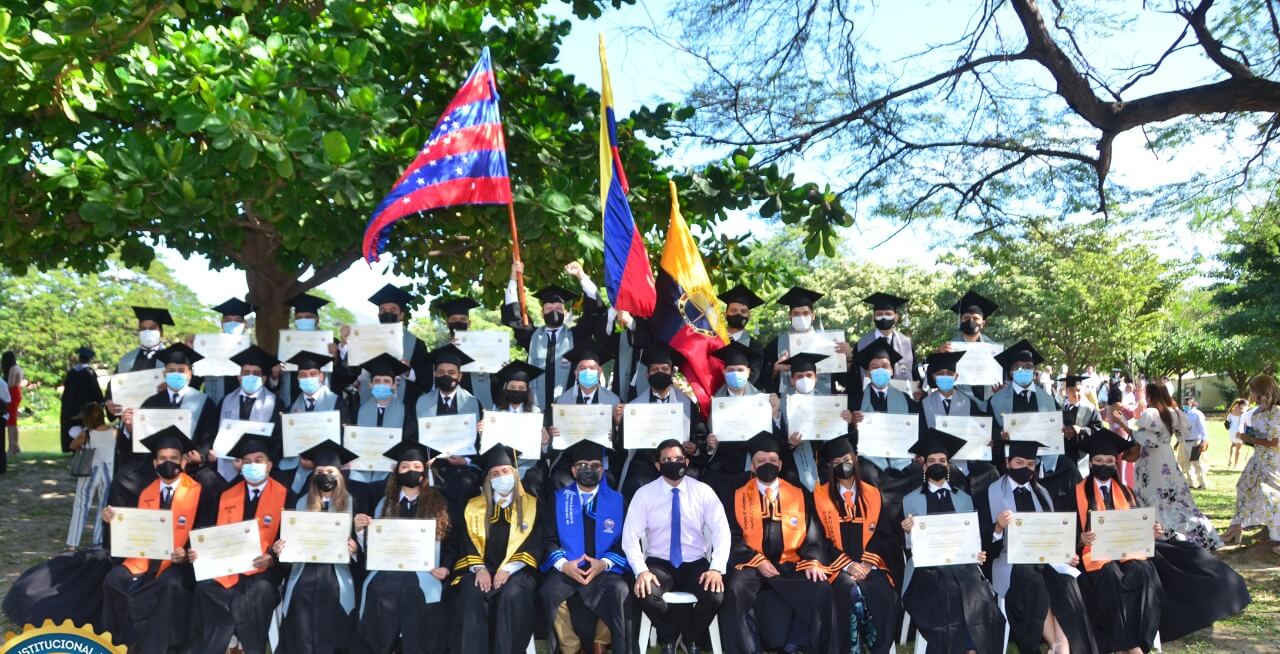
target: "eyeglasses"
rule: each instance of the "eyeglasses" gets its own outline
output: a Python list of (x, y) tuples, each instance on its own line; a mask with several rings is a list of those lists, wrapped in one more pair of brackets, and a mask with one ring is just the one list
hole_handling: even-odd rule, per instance
[(686, 458), (682, 456), (678, 456), (674, 457), (663, 457), (660, 459), (660, 463), (681, 463), (686, 461)]
[(601, 463), (593, 462), (581, 462), (583, 463), (577, 463), (572, 467), (576, 470), (599, 470), (603, 469), (603, 465)]

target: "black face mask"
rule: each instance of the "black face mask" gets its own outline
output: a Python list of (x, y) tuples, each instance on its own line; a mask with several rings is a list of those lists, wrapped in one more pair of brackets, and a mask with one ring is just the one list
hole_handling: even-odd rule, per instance
[(1020, 485), (1025, 484), (1033, 478), (1035, 472), (1034, 469), (1028, 468), (1016, 468), (1018, 469), (1009, 468), (1007, 472), (1008, 476), (1016, 483)]
[(833, 466), (832, 473), (837, 479), (845, 480), (854, 478), (856, 470), (854, 463), (845, 462)]
[(446, 323), (448, 328), (453, 331), (466, 331), (469, 327), (469, 323), (464, 321), (452, 321)]
[(1090, 474), (1096, 479), (1100, 481), (1108, 481), (1114, 478), (1116, 474), (1116, 470), (1115, 466), (1105, 465), (1095, 465), (1090, 465)]
[(563, 324), (565, 316), (564, 312), (558, 311), (551, 311), (543, 314), (544, 322), (547, 327), (552, 328), (558, 328)]
[(516, 405), (523, 404), (527, 398), (527, 391), (520, 391), (508, 390), (503, 394), (508, 405)]
[(314, 476), (316, 488), (323, 492), (332, 492), (337, 486), (337, 476), (330, 474), (316, 474)]
[(582, 487), (590, 488), (596, 486), (600, 481), (600, 472), (593, 468), (579, 468), (575, 470), (574, 477), (575, 481)]
[(439, 375), (434, 378), (434, 383), (436, 387), (447, 392), (453, 390), (457, 385), (457, 380), (450, 376), (446, 375)]
[(766, 463), (759, 466), (755, 469), (755, 475), (760, 482), (767, 484), (773, 483), (778, 477), (780, 470), (778, 465), (771, 463)]
[(397, 483), (403, 488), (415, 488), (421, 485), (423, 477), (423, 472), (411, 470), (404, 472), (398, 472), (396, 476)]
[(401, 321), (399, 314), (392, 312), (380, 312), (378, 315), (379, 322), (383, 324), (393, 324)]
[(875, 318), (874, 322), (877, 328), (882, 331), (887, 331), (893, 328), (896, 323), (896, 319), (884, 317), (885, 318)]
[(651, 387), (660, 391), (664, 390), (670, 387), (672, 383), (672, 375), (664, 372), (659, 372), (648, 375), (648, 381)]
[(981, 326), (974, 320), (966, 320), (961, 323), (960, 330), (967, 335), (975, 335), (981, 330)]
[(748, 317), (740, 314), (733, 314), (726, 316), (726, 324), (731, 328), (736, 329), (740, 329), (744, 328), (748, 321)]
[(949, 472), (948, 466), (936, 463), (928, 466), (925, 471), (926, 476), (932, 481), (939, 482), (946, 480)]
[(663, 477), (672, 481), (677, 481), (683, 478), (687, 471), (687, 463), (683, 461), (677, 462), (664, 462), (660, 464), (660, 471)]
[(166, 460), (155, 466), (155, 468), (160, 477), (164, 479), (173, 479), (177, 477), (182, 470), (181, 465), (177, 462), (170, 460)]

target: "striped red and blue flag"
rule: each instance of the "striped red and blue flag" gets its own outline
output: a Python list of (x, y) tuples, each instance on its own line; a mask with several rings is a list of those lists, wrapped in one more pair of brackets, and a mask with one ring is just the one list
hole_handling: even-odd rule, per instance
[(370, 263), (376, 261), (387, 246), (392, 228), (396, 222), (414, 213), (464, 205), (509, 204), (512, 199), (503, 132), (498, 103), (499, 98), (489, 52), (485, 46), (480, 58), (455, 96), (447, 107), (418, 155), (393, 186), (389, 194), (379, 203), (366, 227), (362, 242), (363, 256)]

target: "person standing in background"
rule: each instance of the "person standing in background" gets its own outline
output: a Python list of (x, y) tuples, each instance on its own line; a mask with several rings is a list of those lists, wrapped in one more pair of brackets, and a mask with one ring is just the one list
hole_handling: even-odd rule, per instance
[(1246, 423), (1245, 414), (1248, 403), (1244, 398), (1238, 398), (1231, 403), (1225, 423), (1229, 437), (1230, 447), (1228, 458), (1228, 467), (1233, 469), (1238, 465), (1243, 442), (1240, 437), (1244, 433)]
[[(1206, 488), (1204, 473), (1201, 462), (1202, 453), (1209, 447), (1205, 425), (1205, 417), (1198, 407), (1198, 403), (1192, 397), (1187, 397), (1184, 401), (1182, 407), (1188, 427), (1187, 432), (1181, 435), (1181, 441), (1178, 454), (1178, 465), (1186, 477), (1188, 485), (1193, 488), (1202, 490)], [(1193, 475), (1198, 481), (1193, 481)]]
[(1228, 545), (1241, 543), (1244, 527), (1265, 526), (1272, 544), (1272, 552), (1280, 555), (1280, 407), (1280, 386), (1270, 375), (1256, 375), (1248, 384), (1250, 399), (1258, 405), (1250, 419), (1248, 431), (1240, 437), (1243, 443), (1255, 448), (1236, 484), (1237, 497), (1235, 511), (1230, 526), (1223, 536)]
[(15, 456), (20, 453), (19, 440), (17, 424), (17, 417), (22, 397), (22, 391), (26, 383), (23, 369), (17, 365), (16, 354), (12, 351), (5, 351), (0, 357), (0, 369), (3, 373), (3, 378), (7, 386), (9, 396), (6, 420), (6, 428), (8, 436), (8, 447), (7, 456)]
[(104, 396), (95, 371), (90, 365), (96, 354), (93, 349), (87, 346), (81, 346), (76, 353), (76, 363), (67, 371), (61, 384), (62, 388), (60, 414), (60, 438), (63, 452), (71, 452), (71, 443), (75, 436), (72, 432), (73, 428), (81, 427), (81, 411), (84, 406), (91, 403), (104, 403)]

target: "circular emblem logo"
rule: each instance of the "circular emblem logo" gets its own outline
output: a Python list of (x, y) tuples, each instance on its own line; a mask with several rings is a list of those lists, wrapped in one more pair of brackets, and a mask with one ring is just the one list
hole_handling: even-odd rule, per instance
[(273, 520), (272, 516), (268, 515), (263, 517), (263, 521), (265, 525), (270, 525), (273, 521)]
[(114, 643), (109, 633), (97, 634), (90, 626), (78, 627), (69, 620), (57, 625), (51, 620), (46, 620), (39, 628), (29, 624), (23, 627), (22, 634), (7, 633), (3, 643), (0, 647), (0, 654), (16, 654), (30, 652), (74, 652), (78, 654), (126, 654), (126, 647)]
[(717, 313), (706, 308), (716, 306), (717, 299), (700, 290), (696, 290), (691, 293), (686, 292), (677, 301), (677, 305), (684, 323), (699, 333), (708, 336), (716, 335), (716, 327)]
[(187, 518), (184, 516), (179, 516), (177, 521), (179, 525), (185, 525), (187, 522)]
[(606, 518), (602, 523), (602, 528), (605, 533), (613, 533), (615, 528), (616, 524), (614, 520), (610, 518)]
[(793, 527), (798, 525), (798, 518), (794, 516), (790, 518), (790, 523)]

